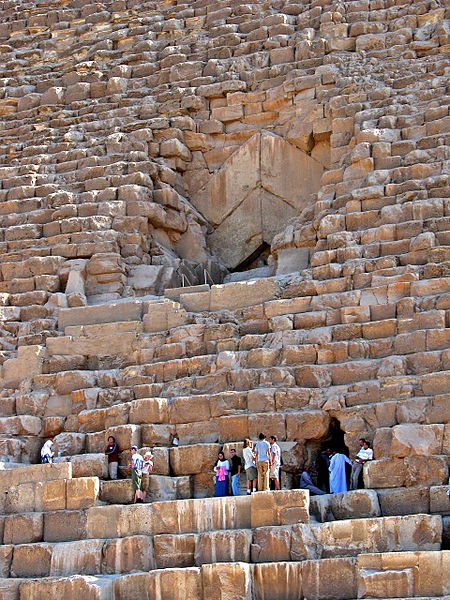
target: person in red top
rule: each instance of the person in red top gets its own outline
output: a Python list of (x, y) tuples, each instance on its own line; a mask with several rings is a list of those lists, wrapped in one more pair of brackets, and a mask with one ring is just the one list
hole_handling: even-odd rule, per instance
[(119, 452), (120, 452), (118, 444), (116, 442), (115, 437), (109, 435), (108, 440), (108, 444), (105, 450), (105, 454), (107, 455), (108, 459), (108, 466), (109, 476), (111, 480), (116, 480), (118, 477), (118, 470)]

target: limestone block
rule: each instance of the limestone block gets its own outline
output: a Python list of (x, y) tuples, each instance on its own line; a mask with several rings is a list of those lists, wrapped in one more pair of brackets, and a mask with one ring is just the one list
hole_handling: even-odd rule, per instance
[(3, 488), (30, 482), (51, 481), (55, 479), (70, 479), (72, 476), (72, 466), (68, 463), (54, 463), (50, 465), (21, 465), (20, 467), (12, 469), (0, 469), (0, 487)]
[(84, 433), (64, 432), (59, 434), (54, 438), (54, 442), (56, 446), (58, 452), (65, 456), (70, 455), (76, 454), (80, 454), (84, 451), (85, 447), (85, 439), (86, 435)]
[(320, 558), (322, 554), (322, 548), (315, 535), (315, 529), (308, 524), (299, 524), (291, 527), (291, 543), (290, 554), (291, 560), (299, 561)]
[(167, 425), (155, 424), (157, 425), (150, 424), (150, 425), (141, 425), (141, 441), (144, 446), (151, 446), (154, 444), (164, 446), (170, 446), (176, 432), (176, 429), (174, 425)]
[(328, 431), (330, 419), (328, 413), (317, 410), (308, 410), (300, 412), (287, 414), (286, 419), (287, 438), (290, 440), (299, 440), (320, 439), (324, 437)]
[(114, 581), (114, 597), (118, 600), (126, 600), (132, 598), (158, 597), (158, 594), (162, 598), (170, 598), (174, 600), (184, 600), (188, 598), (202, 599), (202, 581), (200, 569), (196, 568), (180, 568), (178, 569), (165, 569), (143, 574), (134, 574), (121, 577)]
[(248, 417), (248, 429), (250, 437), (257, 438), (261, 431), (270, 432), (275, 435), (276, 435), (279, 441), (286, 439), (286, 432), (285, 419), (284, 415), (275, 413), (271, 414), (263, 413), (251, 414)]
[(224, 285), (214, 285), (211, 289), (211, 311), (227, 309), (228, 308), (233, 310), (265, 302), (273, 299), (278, 291), (278, 287), (276, 281), (270, 277), (266, 279), (241, 282), (237, 282)]
[(393, 515), (401, 515), (425, 513), (430, 512), (430, 495), (431, 491), (426, 487), (420, 487), (416, 488), (401, 488), (378, 490), (377, 493), (381, 509), (382, 516)]
[(153, 501), (164, 500), (174, 500), (184, 498), (190, 498), (192, 494), (191, 478), (189, 476), (179, 477), (170, 477), (166, 476), (152, 475), (149, 480), (149, 488), (147, 492), (148, 498)]
[(16, 545), (21, 544), (33, 543), (42, 541), (43, 535), (43, 513), (36, 513), (10, 515), (5, 518), (4, 526), (3, 543)]
[(276, 275), (278, 276), (296, 272), (300, 272), (307, 268), (309, 263), (309, 256), (310, 252), (308, 248), (286, 248), (278, 251), (277, 256), (277, 264)]
[(142, 302), (134, 300), (129, 300), (121, 302), (112, 302), (105, 304), (83, 307), (64, 309), (60, 309), (58, 315), (58, 323), (60, 330), (64, 330), (66, 326), (75, 325), (83, 325), (129, 321), (139, 321), (142, 316)]
[(20, 592), (23, 597), (32, 600), (40, 600), (45, 598), (47, 600), (58, 600), (61, 598), (76, 598), (81, 596), (86, 600), (101, 600), (106, 597), (112, 597), (112, 581), (103, 579), (99, 580), (92, 576), (87, 577), (83, 576), (74, 576), (66, 578), (28, 581), (24, 581), (21, 586)]
[(11, 566), (11, 575), (15, 577), (44, 577), (50, 575), (50, 565), (52, 550), (52, 545), (44, 543), (38, 543), (36, 544), (28, 544), (15, 547), (14, 554)]
[(97, 477), (100, 479), (104, 479), (108, 476), (107, 457), (103, 454), (87, 454), (85, 455), (72, 456), (70, 460), (72, 467), (73, 477)]
[(427, 456), (441, 454), (442, 449), (444, 425), (429, 425), (409, 424), (400, 424), (392, 428), (392, 438), (390, 451), (392, 455), (399, 458), (412, 455)]
[(448, 480), (448, 466), (446, 458), (435, 456), (409, 456), (404, 459), (404, 463), (406, 470), (405, 486), (438, 485), (442, 484)]
[(448, 493), (448, 485), (444, 485), (440, 486), (432, 486), (429, 491), (430, 497), (430, 513), (450, 514), (450, 496)]
[(127, 479), (123, 480), (103, 481), (102, 480), (100, 488), (100, 499), (104, 502), (112, 504), (128, 504), (132, 502), (134, 498), (134, 493), (132, 488), (131, 479)]
[(298, 600), (301, 596), (302, 574), (302, 564), (299, 562), (278, 562), (276, 563), (256, 564), (253, 568), (252, 592), (254, 600), (264, 600), (270, 598), (270, 600)]
[(168, 400), (165, 398), (146, 398), (131, 401), (129, 419), (130, 423), (138, 423), (136, 424), (145, 423), (168, 423)]
[(307, 561), (303, 563), (302, 578), (302, 590), (304, 597), (313, 600), (321, 600), (324, 598), (331, 600), (338, 600), (357, 597), (357, 585), (356, 568), (355, 559), (351, 558), (337, 558), (333, 559), (323, 559), (319, 561)]
[(151, 538), (147, 536), (130, 536), (125, 538), (110, 540), (106, 542), (103, 551), (102, 572), (111, 574), (129, 572), (134, 570), (147, 571), (155, 568)]
[(217, 460), (218, 453), (220, 449), (220, 444), (196, 444), (189, 446), (182, 446), (170, 448), (169, 453), (170, 466), (174, 475), (184, 475), (211, 472), (211, 479), (214, 464)]
[(77, 540), (79, 541), (55, 544), (52, 553), (50, 567), (50, 575), (55, 577), (75, 575), (93, 575), (101, 573), (102, 559), (102, 552), (105, 542), (102, 540)]
[(251, 562), (255, 563), (262, 562), (272, 562), (285, 561), (290, 559), (291, 536), (291, 529), (288, 527), (259, 527), (254, 532), (251, 547)]
[(381, 459), (371, 461), (365, 465), (364, 474), (364, 481), (367, 488), (384, 488), (401, 487), (405, 486), (406, 480), (406, 471), (404, 465), (404, 461), (401, 459)]
[(450, 551), (444, 551), (442, 552), (423, 552), (417, 553), (418, 562), (417, 577), (415, 580), (416, 595), (426, 596), (448, 594), (450, 590), (450, 584), (448, 575), (450, 562)]
[(42, 422), (39, 417), (24, 415), (14, 417), (8, 417), (0, 418), (0, 433), (6, 436), (25, 435), (32, 435), (37, 436), (41, 432)]
[(250, 548), (252, 541), (252, 535), (251, 531), (245, 530), (236, 530), (232, 531), (224, 531), (206, 532), (199, 535), (197, 541), (195, 551), (195, 565), (200, 566), (206, 563), (229, 562), (250, 562)]
[(251, 577), (250, 566), (245, 563), (218, 563), (209, 565), (203, 565), (201, 570), (203, 589), (203, 597), (212, 600), (251, 600)]
[(82, 539), (86, 537), (86, 514), (81, 511), (57, 511), (44, 514), (44, 541), (49, 542), (69, 541)]
[(6, 513), (12, 513), (33, 512), (36, 507), (36, 483), (25, 483), (10, 487), (8, 490), (4, 491), (3, 503), (4, 509)]
[(405, 598), (414, 596), (414, 575), (412, 569), (375, 571), (359, 570), (358, 587), (358, 597), (367, 598), (401, 597)]
[(66, 505), (67, 509), (84, 509), (96, 505), (99, 495), (99, 490), (100, 486), (99, 479), (95, 477), (86, 477), (67, 480), (66, 485)]
[(154, 555), (156, 568), (163, 569), (173, 567), (189, 567), (195, 564), (194, 556), (196, 549), (196, 543), (197, 537), (195, 534), (173, 535), (169, 534), (167, 535), (158, 535), (153, 538)]
[(381, 510), (377, 492), (370, 490), (355, 490), (347, 493), (337, 494), (333, 494), (329, 497), (331, 510), (335, 519), (346, 519), (358, 517), (374, 517), (381, 516)]
[(35, 510), (43, 512), (53, 510), (62, 510), (66, 508), (66, 482), (61, 480), (53, 480), (55, 481), (43, 482), (39, 482), (35, 484)]
[[(174, 398), (169, 407), (169, 422), (174, 424), (185, 423), (191, 423), (201, 421), (209, 422), (211, 418), (209, 398), (206, 396), (194, 396), (192, 397), (186, 397)], [(210, 424), (207, 423), (205, 425), (206, 432)]]
[(127, 513), (124, 514), (122, 506), (112, 505), (114, 506), (101, 506), (89, 508), (86, 512), (86, 537), (91, 538), (111, 538), (120, 537), (120, 531), (122, 526), (127, 526), (129, 521), (125, 518)]
[(19, 346), (18, 350), (17, 357), (6, 360), (3, 364), (1, 373), (4, 383), (13, 387), (19, 387), (20, 383), (25, 380), (33, 377), (42, 373), (42, 366), (46, 353), (44, 348), (40, 346)]
[(273, 525), (284, 525), (309, 522), (309, 492), (304, 490), (284, 490), (273, 492), (259, 492), (251, 495), (251, 522), (252, 528)]

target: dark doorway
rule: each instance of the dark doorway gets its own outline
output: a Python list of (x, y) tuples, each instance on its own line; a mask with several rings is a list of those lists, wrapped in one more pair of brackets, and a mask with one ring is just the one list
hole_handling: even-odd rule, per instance
[[(335, 418), (331, 418), (329, 428), (327, 433), (322, 439), (316, 440), (312, 440), (306, 443), (305, 448), (306, 454), (304, 463), (309, 465), (313, 471), (317, 486), (327, 492), (329, 492), (329, 456), (328, 451), (334, 449), (338, 452), (349, 456), (349, 450), (345, 444), (344, 437), (344, 433), (341, 428), (339, 421)], [(350, 476), (350, 473), (347, 473), (347, 480)]]
[(262, 267), (267, 266), (267, 261), (270, 254), (270, 245), (264, 242), (262, 244), (235, 268), (230, 271), (233, 272), (241, 272), (253, 269)]

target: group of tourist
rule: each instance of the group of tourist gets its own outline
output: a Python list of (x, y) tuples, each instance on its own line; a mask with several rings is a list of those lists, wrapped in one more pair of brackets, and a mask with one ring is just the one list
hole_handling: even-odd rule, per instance
[[(214, 467), (215, 496), (220, 497), (229, 495), (238, 496), (240, 476), (245, 471), (247, 494), (269, 490), (271, 481), (274, 490), (280, 490), (281, 458), (281, 450), (276, 435), (270, 435), (268, 442), (264, 433), (260, 433), (256, 442), (247, 438), (244, 442), (242, 457), (238, 455), (235, 448), (229, 449), (229, 457), (225, 457), (224, 450), (220, 451)], [(369, 443), (364, 437), (359, 439), (360, 448), (353, 461), (336, 449), (327, 448), (319, 455), (327, 471), (326, 491), (313, 481), (314, 470), (307, 466), (303, 471), (300, 478), (300, 488), (307, 489), (314, 495), (347, 492), (349, 478), (351, 491), (359, 488), (363, 465), (375, 457)], [(153, 469), (153, 455), (148, 450), (142, 457), (137, 446), (132, 445), (130, 467), (135, 504), (144, 502), (149, 492), (150, 478), (149, 476)], [(109, 436), (105, 450), (108, 461), (108, 473), (111, 480), (118, 479), (119, 455), (121, 451), (114, 436)], [(45, 442), (41, 450), (41, 463), (45, 464), (52, 463), (54, 459), (54, 442), (50, 439)]]
[(281, 449), (278, 444), (276, 435), (271, 435), (268, 442), (264, 433), (260, 433), (256, 443), (247, 438), (244, 442), (242, 458), (238, 456), (235, 448), (230, 449), (230, 456), (226, 458), (224, 452), (220, 451), (214, 467), (215, 477), (215, 497), (221, 497), (229, 495), (231, 486), (231, 494), (235, 496), (239, 495), (239, 481), (241, 472), (245, 470), (247, 494), (258, 491), (265, 491), (270, 489), (270, 481), (273, 482), (274, 489), (280, 490)]
[[(367, 462), (373, 459), (374, 455), (369, 442), (364, 438), (359, 439), (360, 449), (352, 462), (346, 455), (336, 449), (326, 448), (320, 455), (321, 460), (325, 462), (328, 473), (328, 481), (329, 493), (340, 493), (348, 491), (347, 470), (346, 465), (349, 465), (350, 475), (350, 490), (355, 490), (360, 488), (360, 478), (363, 466)], [(312, 468), (306, 467), (303, 472), (300, 479), (300, 488), (307, 489), (314, 495), (320, 495), (328, 493), (314, 484), (312, 477)]]

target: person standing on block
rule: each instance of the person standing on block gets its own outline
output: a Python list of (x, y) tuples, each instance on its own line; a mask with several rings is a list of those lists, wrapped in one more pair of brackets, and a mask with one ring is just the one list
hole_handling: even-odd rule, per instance
[(230, 466), (229, 461), (225, 459), (224, 453), (221, 451), (218, 455), (218, 459), (214, 467), (215, 477), (215, 497), (222, 497), (227, 496), (228, 490), (228, 474), (230, 470)]
[(330, 475), (330, 493), (336, 493), (347, 492), (347, 481), (345, 463), (352, 465), (352, 461), (345, 455), (334, 450), (332, 450), (329, 469)]
[(373, 451), (370, 447), (369, 442), (362, 437), (359, 441), (361, 447), (354, 460), (352, 465), (351, 480), (350, 490), (357, 490), (359, 487), (359, 480), (362, 469), (364, 464), (368, 461), (373, 460)]
[(119, 452), (120, 452), (118, 444), (117, 444), (114, 436), (108, 436), (108, 444), (105, 450), (105, 454), (108, 458), (108, 468), (109, 476), (111, 480), (117, 480), (118, 476), (118, 472)]
[(145, 502), (149, 491), (150, 485), (150, 474), (153, 469), (153, 456), (151, 452), (146, 452), (144, 455), (144, 462), (142, 468), (142, 498)]
[(270, 452), (270, 446), (266, 439), (265, 433), (260, 433), (255, 448), (256, 460), (258, 479), (258, 491), (265, 491), (269, 490), (269, 474)]
[(142, 486), (142, 468), (144, 463), (144, 459), (138, 451), (137, 446), (132, 446), (131, 451), (132, 456), (130, 465), (132, 472), (132, 483), (134, 494), (134, 503), (143, 503)]
[(245, 474), (246, 472), (247, 495), (251, 494), (252, 491), (256, 492), (257, 473), (255, 459), (255, 454), (253, 450), (253, 442), (247, 438), (244, 442), (243, 454), (244, 462)]
[(280, 490), (280, 480), (281, 458), (281, 451), (280, 447), (277, 443), (277, 437), (273, 435), (269, 437), (270, 449), (270, 471), (269, 476), (271, 480), (273, 480), (275, 486), (275, 490)]
[(231, 487), (233, 496), (239, 496), (239, 479), (242, 467), (242, 459), (236, 453), (236, 449), (230, 449), (230, 454), (231, 472), (230, 470), (231, 478)]

